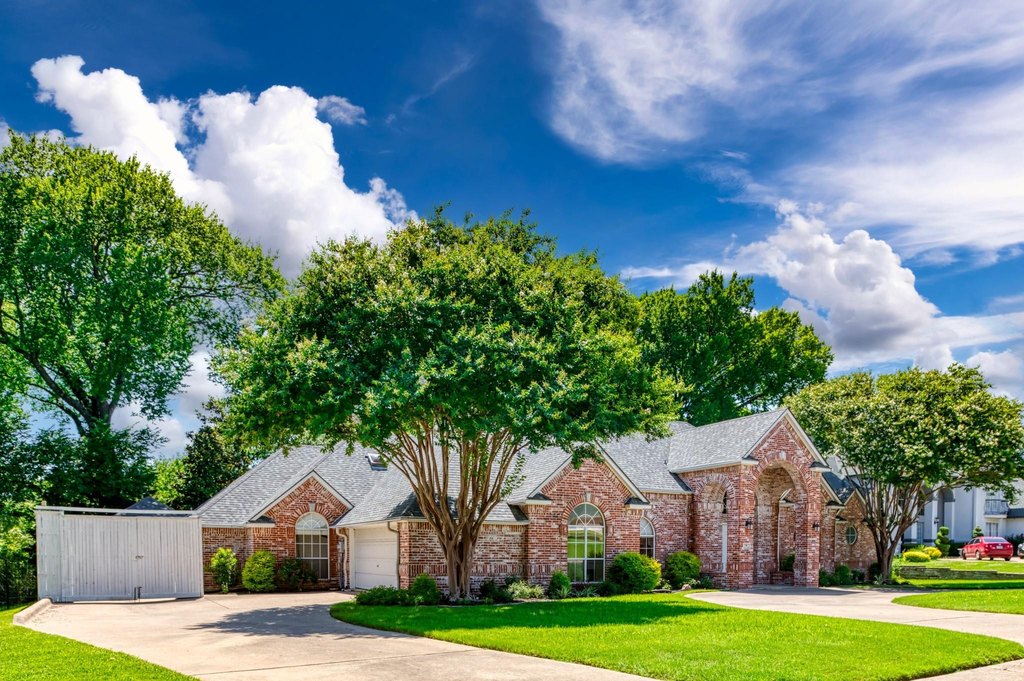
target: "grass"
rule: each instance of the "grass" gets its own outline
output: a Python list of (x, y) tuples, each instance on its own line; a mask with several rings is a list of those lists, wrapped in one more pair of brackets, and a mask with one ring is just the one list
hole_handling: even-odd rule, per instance
[(968, 611), (973, 611), (1024, 615), (1024, 589), (999, 589), (969, 592), (946, 592), (918, 595), (905, 596), (894, 599), (895, 603), (920, 607)]
[(907, 581), (912, 586), (930, 589), (957, 590), (991, 590), (1024, 589), (1024, 579), (996, 580), (978, 580), (956, 579), (949, 580), (939, 579), (913, 579)]
[(932, 568), (936, 567), (957, 570), (976, 570), (997, 571), (1003, 573), (1011, 573), (1024, 575), (1024, 560), (1015, 558), (1008, 562), (1002, 559), (991, 560), (976, 560), (972, 558), (967, 560), (956, 558), (944, 558), (921, 564), (907, 564), (909, 565)]
[(22, 607), (0, 608), (0, 681), (49, 681), (55, 679), (74, 679), (78, 681), (104, 680), (117, 681), (188, 681), (192, 678), (152, 664), (132, 656), (100, 648), (62, 637), (45, 634), (13, 625), (13, 617)]
[(661, 679), (727, 681), (912, 679), (1024, 657), (1024, 648), (1009, 641), (930, 628), (732, 608), (690, 599), (681, 594), (651, 594), (646, 595), (462, 608), (361, 606), (351, 602), (338, 603), (330, 610), (334, 617), (354, 624), (407, 633), (474, 646), (584, 664)]

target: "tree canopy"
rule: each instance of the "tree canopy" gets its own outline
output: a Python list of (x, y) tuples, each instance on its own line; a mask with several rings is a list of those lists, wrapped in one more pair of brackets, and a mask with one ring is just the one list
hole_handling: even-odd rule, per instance
[(1024, 403), (992, 394), (980, 371), (955, 364), (946, 371), (926, 371), (916, 368), (876, 377), (860, 371), (806, 388), (785, 401), (823, 455), (837, 457), (865, 498), (867, 524), (872, 533), (883, 575), (887, 574), (897, 542), (920, 515), (928, 498), (949, 487), (970, 486), (1002, 491), (1012, 499), (1014, 481), (1024, 477)]
[(83, 436), (98, 425), (107, 430), (114, 409), (131, 403), (147, 416), (158, 417), (167, 413), (166, 398), (178, 390), (189, 367), (189, 357), (198, 342), (231, 341), (250, 304), (273, 296), (284, 285), (271, 260), (257, 247), (242, 243), (202, 206), (187, 204), (175, 194), (169, 178), (132, 159), (120, 162), (113, 154), (36, 137), (24, 138), (12, 133), (8, 145), (0, 151), (0, 345), (26, 368), (27, 396), (39, 407), (64, 415)]
[(802, 324), (797, 314), (774, 307), (756, 313), (752, 278), (740, 278), (735, 272), (727, 281), (721, 271), (704, 272), (684, 294), (667, 288), (640, 297), (641, 319), (638, 334), (645, 361), (657, 366), (679, 384), (680, 418), (696, 425), (711, 423), (775, 407), (786, 397), (806, 386), (823, 380), (833, 357), (831, 349), (817, 337), (812, 327)]
[(643, 361), (634, 336), (637, 312), (635, 299), (619, 281), (602, 273), (592, 253), (557, 256), (554, 241), (538, 234), (533, 225), (508, 215), (475, 224), (454, 225), (439, 211), (433, 217), (391, 232), (383, 245), (356, 238), (326, 245), (312, 255), (292, 294), (270, 304), (256, 326), (243, 332), (239, 349), (226, 352), (217, 362), (231, 389), (229, 421), (235, 434), (271, 448), (315, 440), (329, 446), (345, 440), (371, 447), (409, 480), (423, 514), (438, 536), (449, 562), (449, 590), (455, 597), (468, 593), (470, 556), (482, 523), (510, 484), (522, 455), (549, 446), (563, 447), (578, 459), (599, 456), (599, 440), (637, 431), (660, 434), (675, 410), (671, 384)]

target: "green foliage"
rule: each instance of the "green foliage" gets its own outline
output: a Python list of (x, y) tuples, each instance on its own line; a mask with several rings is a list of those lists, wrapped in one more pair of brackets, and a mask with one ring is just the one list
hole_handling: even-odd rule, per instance
[(734, 272), (727, 282), (721, 271), (703, 273), (685, 294), (667, 289), (643, 295), (640, 300), (641, 321), (637, 335), (646, 361), (659, 367), (677, 382), (677, 399), (681, 405), (679, 417), (699, 426), (774, 407), (785, 397), (808, 385), (822, 380), (833, 357), (830, 349), (816, 336), (812, 327), (802, 324), (797, 314), (774, 307), (756, 313), (752, 278), (740, 278)]
[(246, 561), (242, 571), (242, 584), (248, 591), (257, 593), (274, 591), (276, 588), (275, 577), (277, 561), (273, 553), (265, 550), (257, 550)]
[(922, 550), (931, 560), (935, 560), (941, 558), (943, 554), (940, 550), (935, 547), (931, 546), (926, 546)]
[(228, 593), (231, 585), (233, 584), (236, 578), (238, 560), (233, 550), (227, 547), (220, 547), (211, 558), (209, 568), (215, 582), (221, 589), (222, 593)]
[(949, 556), (951, 547), (950, 534), (950, 529), (945, 526), (939, 527), (935, 541), (935, 547), (939, 550), (942, 557)]
[(844, 564), (840, 564), (835, 567), (834, 578), (835, 584), (841, 586), (850, 585), (854, 583), (853, 574), (848, 566)]
[(182, 495), (181, 491), (184, 466), (181, 458), (161, 459), (154, 462), (153, 467), (154, 476), (152, 497), (172, 508), (179, 509), (183, 508), (181, 501)]
[(33, 502), (0, 502), (0, 600), (6, 606), (33, 600), (36, 596), (34, 549), (35, 544), (33, 506)]
[(781, 561), (780, 566), (780, 571), (790, 572), (794, 570), (796, 556), (792, 552), (784, 556)]
[(984, 533), (980, 526), (977, 526), (973, 529), (972, 534), (972, 538), (981, 537), (979, 536), (984, 536)]
[(836, 582), (834, 575), (825, 569), (819, 570), (819, 587), (827, 587), (834, 586)]
[[(155, 498), (176, 508), (196, 508), (248, 470), (254, 462), (264, 456), (265, 452), (245, 446), (225, 436), (222, 429), (225, 405), (221, 401), (212, 400), (203, 405), (207, 412), (199, 414), (201, 428), (190, 433), (184, 456), (176, 461), (173, 466), (167, 466), (167, 481), (162, 488), (168, 491), (163, 497), (159, 488)], [(158, 467), (157, 474), (159, 487), (161, 471)]]
[(663, 567), (663, 576), (670, 584), (673, 589), (678, 589), (691, 580), (696, 580), (700, 576), (701, 564), (699, 557), (689, 552), (682, 551), (669, 554)]
[(923, 551), (912, 550), (902, 552), (902, 561), (909, 563), (926, 563), (932, 560), (930, 556)]
[[(537, 234), (534, 225), (507, 216), (456, 227), (439, 211), (434, 217), (391, 232), (383, 245), (357, 238), (327, 244), (313, 253), (292, 292), (269, 305), (253, 327), (242, 333), (239, 347), (222, 353), (215, 364), (231, 388), (228, 431), (246, 442), (269, 449), (314, 441), (327, 445), (354, 441), (379, 452), (385, 461), (399, 462), (442, 546), (461, 553), (447, 556), (451, 597), (458, 598), (467, 592), (472, 553), (480, 525), (475, 522), (515, 479), (524, 456), (543, 447), (559, 446), (572, 453), (575, 461), (599, 456), (597, 442), (635, 431), (661, 435), (675, 411), (671, 383), (643, 361), (635, 336), (637, 301), (619, 280), (604, 275), (592, 253), (558, 256), (553, 240)], [(445, 457), (468, 484), (461, 485), (448, 507), (449, 490), (441, 489), (434, 456)]]
[(276, 582), (282, 588), (289, 591), (297, 591), (315, 584), (317, 580), (317, 576), (308, 563), (297, 558), (286, 558), (278, 564), (276, 574)]
[(532, 600), (544, 598), (545, 595), (543, 587), (531, 584), (525, 580), (515, 579), (508, 582), (506, 586), (510, 597), (514, 600)]
[[(231, 342), (251, 303), (271, 297), (284, 286), (282, 278), (259, 248), (242, 243), (200, 205), (187, 205), (175, 194), (169, 177), (142, 166), (137, 160), (119, 161), (114, 154), (37, 137), (25, 138), (14, 134), (0, 151), (0, 347), (6, 357), (16, 359), (26, 380), (22, 391), (34, 398), (34, 404), (71, 421), (80, 436), (100, 431), (88, 446), (114, 447), (109, 423), (116, 408), (131, 404), (144, 416), (156, 418), (168, 414), (167, 398), (178, 391), (190, 365), (190, 356), (198, 342)], [(113, 493), (108, 489), (84, 493), (96, 505), (101, 497), (124, 497), (126, 492)], [(83, 482), (104, 484), (104, 477), (77, 476)], [(91, 455), (104, 460), (109, 455), (95, 450)]]
[(572, 591), (572, 585), (567, 575), (561, 571), (556, 571), (551, 574), (547, 591), (548, 596), (553, 599), (564, 599), (571, 595)]
[(379, 586), (357, 593), (355, 600), (357, 604), (367, 606), (409, 606), (414, 605), (414, 599), (408, 590), (387, 586)]
[(413, 581), (409, 589), (409, 593), (413, 601), (417, 605), (436, 605), (440, 603), (442, 598), (442, 594), (435, 579), (430, 575), (426, 573), (420, 573)]
[(656, 588), (661, 578), (661, 565), (654, 559), (636, 552), (624, 552), (615, 556), (608, 570), (607, 581), (616, 587), (618, 593), (640, 593), (652, 590)]
[(992, 394), (980, 371), (955, 364), (946, 371), (926, 371), (916, 368), (878, 376), (859, 371), (810, 386), (784, 401), (825, 457), (836, 456), (857, 479), (866, 502), (866, 523), (876, 545), (882, 574), (888, 573), (895, 547), (894, 537), (900, 537), (917, 520), (929, 496), (950, 487), (970, 486), (1003, 491), (1012, 497), (1013, 481), (1024, 477), (1024, 403)]
[(505, 585), (499, 585), (494, 579), (488, 579), (482, 583), (479, 591), (480, 599), (486, 603), (507, 603), (513, 600), (509, 590)]

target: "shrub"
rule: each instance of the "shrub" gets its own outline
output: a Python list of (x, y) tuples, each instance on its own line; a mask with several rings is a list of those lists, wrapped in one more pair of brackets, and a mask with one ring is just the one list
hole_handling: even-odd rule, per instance
[(304, 587), (312, 585), (317, 581), (317, 576), (306, 562), (296, 558), (289, 558), (282, 561), (277, 569), (277, 581), (280, 586), (291, 591), (296, 591), (300, 590)]
[(438, 605), (441, 601), (442, 595), (435, 579), (427, 573), (420, 573), (413, 581), (409, 588), (409, 594), (413, 601), (417, 605)]
[(716, 587), (711, 577), (707, 575), (701, 575), (696, 579), (688, 580), (687, 586), (693, 589), (715, 589)]
[(819, 587), (827, 587), (835, 585), (835, 580), (833, 576), (829, 571), (825, 569), (821, 569), (819, 572)]
[(836, 566), (833, 578), (833, 583), (838, 586), (843, 586), (850, 585), (854, 582), (852, 573), (849, 567), (843, 563)]
[(972, 534), (972, 538), (975, 538), (983, 535), (984, 534), (980, 526), (976, 526), (973, 531)]
[(369, 606), (409, 606), (414, 604), (413, 599), (408, 590), (387, 586), (377, 586), (357, 594), (355, 599), (357, 604)]
[(639, 593), (654, 590), (661, 578), (661, 565), (654, 559), (636, 552), (624, 552), (615, 556), (608, 571), (608, 582), (618, 587), (621, 593)]
[(865, 571), (855, 569), (851, 571), (851, 575), (854, 583), (860, 584), (865, 582), (866, 578)]
[(878, 562), (872, 562), (869, 566), (867, 574), (868, 579), (873, 582), (879, 578), (880, 574), (880, 566)]
[(503, 585), (499, 585), (492, 579), (488, 579), (481, 584), (480, 591), (480, 596), (483, 601), (490, 603), (506, 603), (511, 602), (512, 598), (507, 588)]
[(943, 555), (940, 549), (932, 546), (927, 546), (922, 551), (932, 560), (940, 559)]
[(260, 550), (253, 553), (246, 561), (242, 573), (242, 584), (249, 592), (269, 592), (276, 589), (275, 580), (276, 557), (270, 551)]
[(903, 560), (908, 563), (926, 563), (931, 560), (927, 553), (920, 551), (912, 550), (910, 551), (904, 551), (902, 555)]
[(571, 595), (572, 591), (572, 585), (567, 575), (561, 571), (556, 571), (551, 574), (548, 589), (548, 594), (551, 599), (562, 599)]
[(791, 553), (784, 556), (780, 566), (780, 570), (786, 572), (791, 572), (794, 570), (796, 555)]
[(538, 585), (533, 585), (523, 580), (516, 580), (508, 582), (507, 589), (510, 597), (515, 600), (523, 600), (540, 599), (544, 597), (544, 591), (542, 587)]
[(949, 536), (950, 531), (948, 527), (944, 526), (938, 527), (938, 532), (935, 541), (935, 546), (940, 552), (943, 557), (950, 555), (951, 544)]
[(209, 565), (210, 572), (214, 581), (220, 588), (222, 593), (228, 593), (231, 585), (234, 583), (237, 569), (238, 560), (233, 550), (227, 547), (220, 547), (211, 558)]
[(691, 552), (680, 551), (668, 555), (663, 570), (663, 576), (669, 583), (673, 589), (678, 589), (691, 580), (696, 580), (699, 576), (701, 567), (700, 558)]

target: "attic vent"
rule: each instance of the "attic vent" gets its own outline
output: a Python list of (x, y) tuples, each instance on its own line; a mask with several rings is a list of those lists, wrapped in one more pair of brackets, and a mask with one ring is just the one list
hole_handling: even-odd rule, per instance
[(388, 468), (377, 453), (366, 454), (366, 458), (370, 466), (371, 470), (378, 471), (382, 471)]

